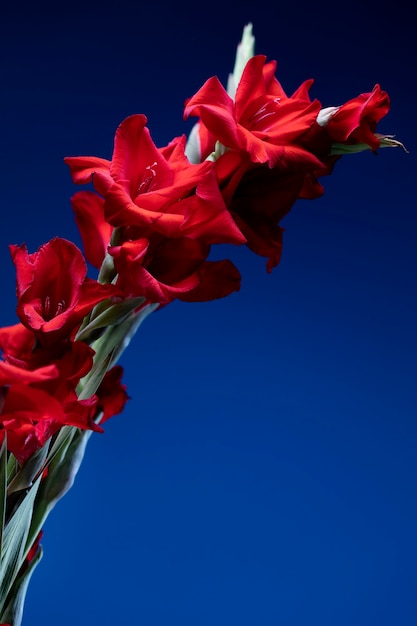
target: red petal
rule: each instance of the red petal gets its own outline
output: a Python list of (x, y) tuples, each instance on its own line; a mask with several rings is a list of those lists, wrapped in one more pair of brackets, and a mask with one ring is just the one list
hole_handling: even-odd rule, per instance
[(171, 170), (166, 161), (151, 139), (149, 131), (145, 126), (148, 119), (143, 115), (139, 114), (130, 116), (123, 121), (118, 128), (115, 136), (113, 156), (110, 168), (110, 174), (115, 181), (125, 185), (133, 199), (139, 194), (144, 193), (151, 187), (164, 187), (172, 184), (173, 176)]
[(73, 181), (77, 184), (83, 184), (91, 182), (95, 173), (100, 173), (102, 182), (98, 191), (102, 193), (105, 191), (106, 185), (103, 181), (107, 180), (107, 187), (111, 180), (109, 173), (111, 162), (106, 159), (95, 157), (65, 157), (64, 162), (69, 166)]
[(129, 397), (126, 392), (126, 385), (122, 384), (121, 380), (123, 373), (123, 368), (117, 364), (107, 372), (97, 391), (97, 395), (99, 399), (98, 410), (103, 412), (103, 415), (100, 421), (101, 424), (111, 417), (122, 412)]
[(238, 147), (239, 143), (237, 130), (237, 126), (234, 113), (234, 103), (221, 84), (217, 77), (212, 77), (206, 81), (199, 91), (188, 101), (184, 111), (184, 118), (186, 119), (191, 115), (201, 117), (202, 122), (215, 136), (222, 144), (228, 147)]
[(241, 278), (240, 273), (230, 260), (224, 260), (222, 261), (208, 261), (203, 264), (198, 271), (199, 283), (197, 287), (183, 294), (177, 296), (181, 301), (194, 302), (208, 301), (225, 297), (235, 291), (239, 291)]
[(19, 383), (28, 384), (46, 381), (57, 377), (59, 373), (56, 365), (48, 365), (37, 369), (33, 371), (26, 370), (11, 364), (1, 361), (0, 362), (0, 386), (10, 385)]
[(71, 199), (72, 207), (75, 215), (75, 219), (81, 235), (85, 255), (88, 261), (95, 267), (99, 269), (105, 257), (110, 240), (113, 228), (105, 219), (104, 214), (104, 199), (91, 191), (82, 191), (76, 193)]

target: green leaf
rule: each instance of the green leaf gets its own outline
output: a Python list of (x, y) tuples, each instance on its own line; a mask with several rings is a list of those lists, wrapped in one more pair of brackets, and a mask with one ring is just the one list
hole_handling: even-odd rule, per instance
[(40, 561), (43, 554), (42, 548), (40, 545), (35, 555), (22, 575), (16, 580), (9, 593), (9, 600), (5, 606), (1, 615), (0, 616), (1, 623), (9, 624), (13, 624), (13, 626), (20, 626), (22, 619), (24, 604), (28, 586), (32, 575), (35, 568)]
[(37, 502), (41, 503), (42, 500), (46, 500), (49, 512), (55, 505), (69, 490), (72, 486), (83, 460), (86, 446), (89, 439), (93, 431), (83, 431), (79, 430), (74, 437), (64, 457), (60, 458), (59, 463), (55, 462), (43, 484)]
[(47, 517), (56, 504), (67, 492), (72, 486), (84, 456), (85, 449), (88, 441), (93, 431), (84, 431), (71, 427), (72, 429), (70, 444), (67, 440), (56, 453), (50, 465), (48, 474), (42, 482), (38, 492), (31, 525), (27, 542), (29, 546), (33, 544)]
[(105, 330), (102, 336), (91, 344), (95, 352), (93, 368), (80, 382), (77, 388), (77, 392), (79, 400), (89, 398), (95, 393), (108, 369), (113, 366), (129, 344), (132, 338), (143, 321), (148, 315), (159, 307), (159, 304), (149, 304), (138, 312), (131, 312), (115, 325), (108, 325)]
[(26, 545), (32, 518), (34, 501), (40, 484), (41, 477), (39, 477), (25, 496), (8, 523), (3, 534), (3, 542), (2, 551), (0, 557), (0, 614), (2, 613), (6, 600), (8, 594), (23, 563), (27, 553), (28, 549)]

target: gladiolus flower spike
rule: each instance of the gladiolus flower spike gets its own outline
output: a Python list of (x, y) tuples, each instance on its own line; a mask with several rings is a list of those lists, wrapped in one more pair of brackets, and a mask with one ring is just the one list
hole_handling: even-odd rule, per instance
[[(43, 552), (40, 545), (43, 524), (56, 503), (71, 488), (83, 458), (88, 439), (93, 432), (103, 432), (102, 424), (122, 410), (129, 399), (119, 359), (148, 315), (174, 301), (201, 302), (225, 297), (240, 290), (241, 273), (229, 259), (210, 260), (213, 245), (245, 246), (265, 259), (268, 272), (278, 265), (282, 254), (283, 232), (281, 221), (299, 199), (315, 199), (323, 194), (322, 177), (330, 175), (343, 155), (386, 147), (405, 147), (391, 135), (377, 133), (377, 125), (390, 109), (389, 95), (378, 86), (337, 106), (325, 106), (316, 98), (310, 99), (311, 78), (289, 96), (276, 77), (277, 62), (255, 52), (251, 23), (246, 25), (237, 51), (235, 65), (225, 89), (217, 76), (210, 77), (197, 92), (185, 101), (184, 118), (198, 118), (188, 138), (180, 134), (162, 148), (155, 145), (144, 114), (138, 112), (124, 119), (116, 130), (112, 156), (70, 156), (65, 159), (75, 185), (91, 185), (75, 193), (70, 201), (83, 246), (83, 252), (72, 242), (58, 236), (31, 253), (23, 243), (9, 246), (16, 272), (17, 322), (0, 330), (0, 613), (1, 626), (19, 626), (28, 582)], [(88, 263), (99, 272), (96, 278), (87, 277)]]

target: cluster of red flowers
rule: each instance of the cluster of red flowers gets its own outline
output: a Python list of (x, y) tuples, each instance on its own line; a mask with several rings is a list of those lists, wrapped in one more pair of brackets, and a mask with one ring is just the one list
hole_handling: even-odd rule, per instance
[[(126, 392), (120, 381), (122, 372), (119, 366), (109, 371), (96, 392), (89, 399), (79, 400), (76, 391), (78, 383), (92, 368), (94, 352), (87, 343), (75, 340), (75, 335), (84, 317), (96, 304), (113, 297), (117, 289), (111, 285), (104, 285), (86, 277), (87, 265), (80, 250), (72, 243), (64, 239), (55, 238), (30, 255), (25, 246), (9, 246), (16, 269), (19, 324), (0, 329), (0, 346), (3, 356), (0, 366), (1, 413), (0, 418), (0, 444), (7, 432), (7, 446), (20, 463), (24, 462), (64, 425), (101, 431), (101, 427), (95, 423), (96, 415), (101, 414), (101, 421), (122, 409), (126, 398)], [(112, 394), (107, 389), (111, 380)]]
[(318, 178), (331, 172), (335, 162), (334, 144), (364, 144), (374, 151), (380, 146), (375, 125), (389, 111), (389, 96), (376, 85), (371, 93), (362, 94), (341, 106), (323, 109), (319, 101), (309, 99), (310, 80), (305, 82), (289, 97), (275, 77), (276, 63), (258, 54), (247, 62), (233, 99), (214, 76), (186, 103), (184, 117), (197, 116), (193, 147), (184, 136), (173, 139), (165, 148), (155, 147), (142, 114), (125, 118), (116, 131), (112, 160), (96, 157), (68, 157), (66, 161), (76, 184), (93, 183), (94, 190), (79, 191), (71, 200), (88, 262), (102, 271), (98, 281), (86, 278), (87, 266), (82, 254), (73, 243), (57, 237), (30, 255), (24, 246), (10, 246), (16, 268), (19, 324), (0, 330), (0, 347), (4, 356), (0, 366), (0, 381), (3, 403), (0, 416), (0, 443), (6, 431), (8, 448), (21, 464), (64, 425), (100, 431), (99, 422), (122, 409), (126, 398), (119, 365), (109, 371), (94, 395), (81, 401), (77, 396), (77, 384), (92, 368), (94, 350), (76, 336), (84, 319), (96, 307), (142, 297), (144, 302), (165, 305), (177, 298), (184, 301), (203, 301), (223, 297), (240, 288), (240, 271), (228, 260), (208, 261), (212, 244), (244, 244), (257, 254), (266, 258), (268, 272), (279, 263), (282, 245), (282, 229), (279, 224), (298, 198), (316, 198), (324, 192)]

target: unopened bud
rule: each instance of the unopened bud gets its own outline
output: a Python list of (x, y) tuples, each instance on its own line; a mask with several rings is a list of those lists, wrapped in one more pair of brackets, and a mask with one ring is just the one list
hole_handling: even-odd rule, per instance
[(316, 119), (317, 124), (322, 127), (325, 127), (333, 115), (337, 112), (340, 107), (327, 107), (322, 109), (321, 109)]
[(227, 93), (234, 99), (236, 91), (244, 69), (248, 60), (254, 56), (254, 49), (255, 39), (252, 33), (252, 23), (248, 23), (244, 28), (241, 42), (238, 44), (237, 49), (233, 73), (229, 74), (227, 86)]

